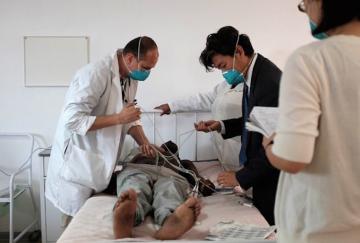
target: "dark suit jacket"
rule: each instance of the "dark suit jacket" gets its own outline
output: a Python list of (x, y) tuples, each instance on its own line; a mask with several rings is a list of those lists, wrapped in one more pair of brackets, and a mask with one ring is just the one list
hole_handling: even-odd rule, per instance
[[(268, 221), (270, 225), (274, 225), (274, 207), (276, 191), (279, 174), (278, 170), (272, 167), (266, 156), (262, 143), (262, 137), (261, 133), (249, 132), (246, 152), (248, 161), (244, 164), (244, 168), (236, 172), (236, 176), (239, 183), (244, 190), (253, 187), (253, 196), (254, 204)], [(259, 54), (254, 65), (250, 87), (249, 102), (249, 113), (254, 106), (278, 107), (278, 103), (280, 79), (282, 74), (280, 69), (268, 59)], [(241, 135), (242, 131), (242, 117), (236, 119), (224, 120), (225, 131), (224, 138), (229, 138)]]

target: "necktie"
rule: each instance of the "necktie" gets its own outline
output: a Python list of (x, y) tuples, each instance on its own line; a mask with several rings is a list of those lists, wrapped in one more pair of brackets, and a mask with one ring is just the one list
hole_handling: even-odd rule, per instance
[(242, 128), (241, 143), (241, 148), (240, 152), (239, 159), (241, 165), (244, 165), (247, 160), (246, 150), (247, 146), (248, 138), (248, 131), (246, 128), (245, 124), (248, 119), (248, 108), (249, 110), (248, 103), (249, 103), (248, 99), (248, 87), (246, 83), (244, 82), (243, 94), (242, 105), (242, 117), (243, 115), (242, 124), (243, 130)]

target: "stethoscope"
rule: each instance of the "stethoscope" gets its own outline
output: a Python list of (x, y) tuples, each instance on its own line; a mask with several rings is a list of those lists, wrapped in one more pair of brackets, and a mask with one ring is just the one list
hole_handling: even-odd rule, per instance
[[(123, 80), (125, 79), (120, 79), (121, 88), (122, 92), (122, 100), (124, 104), (128, 104), (129, 102), (128, 97), (129, 99), (130, 93), (129, 95), (130, 89), (129, 90), (130, 84), (130, 80), (128, 77), (127, 79)], [(132, 103), (136, 103), (137, 101), (135, 98), (132, 102)], [(127, 88), (127, 92), (125, 94), (125, 92)]]

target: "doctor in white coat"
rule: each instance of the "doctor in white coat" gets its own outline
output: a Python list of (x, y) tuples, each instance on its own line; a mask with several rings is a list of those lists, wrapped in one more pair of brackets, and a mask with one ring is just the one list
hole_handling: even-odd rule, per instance
[(93, 193), (101, 192), (107, 187), (114, 169), (116, 162), (120, 155), (126, 134), (130, 134), (141, 147), (145, 154), (152, 155), (152, 150), (139, 121), (141, 112), (135, 105), (135, 98), (138, 81), (144, 81), (149, 75), (152, 68), (156, 65), (158, 58), (158, 49), (156, 44), (150, 37), (138, 37), (129, 42), (124, 49), (117, 50), (114, 56), (108, 56), (97, 62), (89, 64), (79, 70), (70, 84), (58, 124), (49, 162), (46, 184), (46, 198), (65, 214), (73, 216)]
[[(161, 115), (179, 112), (198, 111), (211, 111), (212, 117), (215, 120), (231, 119), (241, 116), (242, 110), (242, 105), (243, 83), (237, 82), (230, 82), (225, 80), (214, 87), (211, 91), (188, 96), (180, 99), (174, 100), (168, 103), (156, 107), (154, 108), (162, 110)], [(239, 136), (226, 140), (218, 133), (212, 133), (215, 150), (219, 160), (227, 171), (238, 171), (240, 168), (239, 155), (241, 144), (241, 137)]]
[[(161, 115), (179, 112), (198, 111), (211, 111), (212, 119), (217, 120), (230, 119), (235, 118), (241, 115), (242, 95), (243, 85), (242, 83), (235, 85), (228, 84), (225, 80), (214, 87), (211, 91), (188, 96), (180, 99), (174, 100), (166, 104), (162, 104), (154, 109), (161, 109), (162, 111)], [(240, 136), (224, 140), (220, 133), (212, 133), (215, 149), (219, 160), (226, 170), (236, 171), (240, 169), (239, 158), (240, 147), (241, 145), (241, 140)]]

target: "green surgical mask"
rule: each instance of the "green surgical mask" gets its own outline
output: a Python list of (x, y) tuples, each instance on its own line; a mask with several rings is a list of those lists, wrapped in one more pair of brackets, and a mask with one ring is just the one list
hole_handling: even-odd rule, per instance
[(325, 32), (322, 32), (317, 34), (313, 34), (313, 33), (317, 27), (317, 24), (313, 21), (310, 19), (310, 26), (312, 35), (316, 38), (320, 40), (321, 40), (325, 39), (329, 37)]

